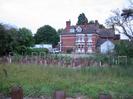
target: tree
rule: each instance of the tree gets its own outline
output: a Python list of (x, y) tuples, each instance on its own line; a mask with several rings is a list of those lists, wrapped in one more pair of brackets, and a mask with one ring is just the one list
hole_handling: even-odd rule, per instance
[(17, 47), (19, 44), (18, 45), (18, 40), (17, 40), (19, 37), (18, 33), (18, 29), (14, 28), (11, 28), (7, 30), (9, 36), (8, 37), (8, 43), (10, 46), (10, 52), (16, 52), (17, 51)]
[(33, 46), (34, 42), (33, 35), (32, 37), (32, 33), (29, 29), (25, 28), (20, 28), (18, 31), (18, 35), (19, 35), (18, 39), (19, 45), (23, 45), (27, 47), (29, 47)]
[(19, 29), (14, 28), (8, 25), (6, 25), (0, 24), (0, 49), (1, 47), (0, 52), (0, 56), (8, 55), (10, 52), (14, 52), (20, 54), (23, 52), (24, 52), (28, 51), (26, 49), (31, 46), (32, 46), (34, 42), (33, 41), (32, 32), (29, 30), (25, 28)]
[(61, 28), (57, 30), (58, 35), (60, 35), (64, 30), (65, 29)]
[(131, 6), (128, 8), (123, 9), (122, 12), (121, 16), (124, 16), (125, 18), (126, 19), (130, 17), (133, 17), (133, 2), (131, 1), (129, 1)]
[(58, 44), (59, 40), (59, 36), (54, 28), (48, 25), (45, 25), (41, 27), (37, 30), (37, 32), (34, 37), (35, 39), (35, 43), (38, 44), (42, 43), (45, 44), (45, 43), (48, 44), (53, 44), (51, 45), (56, 46)]
[(9, 39), (8, 40), (9, 36), (9, 35), (6, 29), (5, 30), (5, 26), (2, 24), (0, 24), (0, 56), (6, 55), (10, 50)]
[(133, 9), (129, 9), (131, 8), (127, 9), (123, 9), (122, 12), (121, 16), (124, 16), (125, 18), (126, 19), (130, 17), (133, 17)]
[(91, 20), (91, 22), (90, 20), (88, 24), (95, 24), (94, 20)]
[(88, 20), (84, 13), (83, 13), (78, 16), (78, 20), (77, 25), (83, 25), (88, 24)]
[(18, 32), (15, 34), (14, 33), (15, 39), (14, 37), (15, 41), (14, 43), (13, 41), (13, 45), (17, 45), (14, 47), (14, 52), (19, 53), (17, 54), (22, 54), (27, 52), (28, 48), (34, 45), (34, 40), (32, 34), (32, 33), (29, 29), (25, 28), (19, 28)]
[(131, 41), (132, 43), (133, 41), (133, 25), (132, 27), (133, 23), (133, 9), (124, 9), (121, 11), (118, 9), (114, 11), (113, 12), (114, 15), (110, 17), (106, 20), (106, 24), (111, 27), (112, 26), (117, 31), (121, 34), (123, 34), (127, 36)]
[(124, 40), (122, 41), (116, 42), (115, 50), (117, 55), (124, 55), (129, 57), (133, 57), (133, 44), (127, 40), (128, 41)]

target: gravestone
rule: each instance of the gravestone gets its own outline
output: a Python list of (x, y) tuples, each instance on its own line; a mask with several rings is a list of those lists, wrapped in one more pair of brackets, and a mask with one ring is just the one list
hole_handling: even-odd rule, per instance
[(99, 98), (97, 99), (112, 99), (112, 96), (109, 94), (101, 93), (100, 95), (99, 93)]
[(54, 96), (53, 94), (53, 99), (66, 99), (66, 96), (64, 91), (55, 91)]
[(23, 92), (22, 88), (18, 86), (14, 86), (11, 90), (11, 99), (23, 99)]

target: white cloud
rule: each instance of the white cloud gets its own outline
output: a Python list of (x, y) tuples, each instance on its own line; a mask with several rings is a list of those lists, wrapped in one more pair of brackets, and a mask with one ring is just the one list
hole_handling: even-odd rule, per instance
[(48, 24), (56, 28), (56, 29), (65, 27), (65, 21), (70, 19), (72, 22), (72, 24), (76, 24), (78, 15), (83, 12), (85, 13), (88, 18), (88, 20), (97, 19), (101, 22), (103, 23), (106, 18), (110, 15), (110, 10), (123, 7), (126, 0), (96, 0), (98, 1), (92, 0), (0, 0), (0, 20), (4, 22), (8, 22), (16, 25), (19, 27), (24, 27), (24, 26), (30, 29), (34, 32), (36, 31), (36, 29), (43, 25)]

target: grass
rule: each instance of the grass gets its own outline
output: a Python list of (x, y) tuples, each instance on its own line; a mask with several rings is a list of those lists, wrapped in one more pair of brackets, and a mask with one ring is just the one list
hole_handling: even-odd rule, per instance
[[(101, 93), (110, 93), (113, 97), (115, 99), (126, 99), (125, 97), (133, 95), (133, 69), (132, 65), (127, 68), (119, 67), (120, 66), (106, 67), (93, 67), (76, 69), (68, 68), (63, 68), (55, 66), (50, 66), (48, 67), (40, 65), (31, 65), (12, 64), (8, 64), (4, 65), (0, 65), (0, 79), (1, 77), (0, 84), (0, 92), (2, 92), (9, 96), (10, 92), (11, 86), (18, 85), (22, 86), (24, 93), (25, 96), (35, 96), (46, 95), (50, 96), (56, 90), (62, 90), (66, 91), (68, 96), (74, 96), (78, 94), (89, 96), (93, 98), (97, 98), (100, 92)], [(3, 70), (4, 69), (8, 70), (7, 71), (7, 77), (5, 74)]]

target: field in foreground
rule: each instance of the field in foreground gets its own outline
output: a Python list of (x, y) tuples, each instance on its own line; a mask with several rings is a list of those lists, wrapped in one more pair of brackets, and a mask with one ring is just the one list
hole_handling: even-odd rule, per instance
[[(7, 94), (5, 95), (9, 95), (11, 87), (14, 85), (19, 85), (23, 87), (25, 97), (26, 96), (38, 96), (45, 95), (49, 96), (52, 95), (55, 90), (62, 90), (66, 91), (67, 95), (70, 96), (83, 95), (88, 96), (94, 98), (98, 97), (99, 93), (110, 93), (113, 97), (113, 99), (126, 99), (127, 96), (132, 96), (133, 94), (133, 67), (129, 65), (129, 68), (119, 67), (120, 66), (106, 67), (97, 67), (79, 68), (75, 69), (69, 68), (63, 68), (55, 66), (50, 66), (48, 67), (40, 65), (29, 65), (11, 64), (8, 64), (4, 65), (0, 65), (0, 92)], [(7, 74), (6, 76), (6, 72), (7, 70)]]

